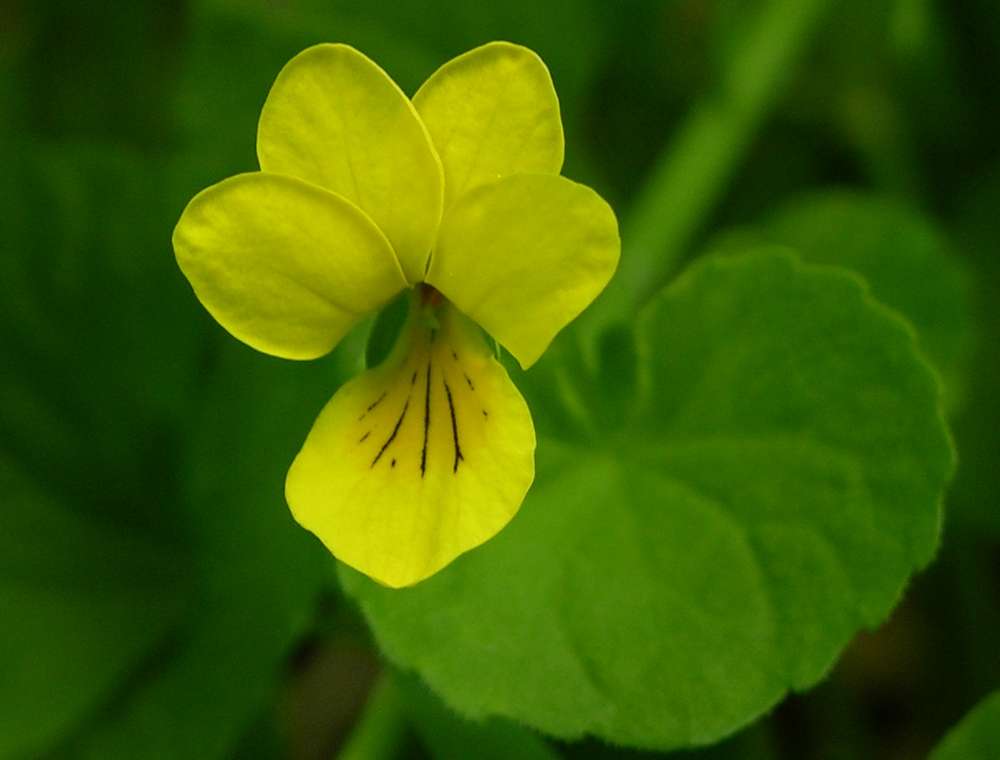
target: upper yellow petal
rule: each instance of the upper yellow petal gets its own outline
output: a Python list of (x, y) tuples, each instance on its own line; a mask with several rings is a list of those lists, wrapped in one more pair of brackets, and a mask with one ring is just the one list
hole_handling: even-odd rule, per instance
[(535, 362), (556, 335), (598, 295), (613, 275), (619, 258), (620, 246), (616, 219), (610, 207), (593, 190), (559, 176), (521, 174), (479, 187), (460, 199), (444, 219), (426, 280), (508, 349), (525, 369)]
[(529, 49), (506, 42), (493, 42), (467, 52), (442, 66), (420, 88), (413, 101), (431, 136), (445, 171), (445, 208), (449, 208), (460, 196), (479, 185), (516, 173), (559, 173), (563, 162), (564, 140), (558, 101), (548, 69), (539, 57)]
[(261, 351), (284, 358), (309, 359), (326, 354), (360, 317), (382, 305), (406, 285), (388, 242), (367, 216), (343, 198), (294, 178), (260, 172), (231, 177), (199, 193), (186, 207), (173, 233), (173, 244), (178, 263), (205, 307), (233, 336)]
[(441, 214), (443, 198), (442, 168), (424, 126), (407, 97), (381, 68), (354, 48), (338, 44), (320, 44), (298, 54), (280, 72), (263, 107), (258, 127), (257, 152), (262, 170), (298, 177), (336, 192), (354, 203), (370, 216), (388, 238), (410, 283), (421, 281)]
[(286, 498), (297, 521), (320, 538), (337, 558), (389, 587), (409, 586), (435, 573), (462, 553), (490, 539), (515, 515), (533, 479), (535, 437), (529, 409), (500, 364), (492, 356), (477, 328), (448, 306), (435, 329), (412, 320), (389, 360), (344, 385), (324, 408), (287, 475)]

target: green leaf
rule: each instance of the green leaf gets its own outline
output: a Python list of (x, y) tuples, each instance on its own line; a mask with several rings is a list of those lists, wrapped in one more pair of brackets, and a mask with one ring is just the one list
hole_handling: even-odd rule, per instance
[[(281, 5), (224, 0), (200, 0), (192, 4), (185, 60), (182, 65), (174, 111), (184, 138), (204, 152), (199, 165), (206, 184), (257, 166), (253, 140), (262, 102), (282, 66), (304, 48), (322, 42), (338, 42), (352, 45), (376, 62), (411, 96), (428, 76), (454, 56), (490, 40), (512, 40), (536, 50), (550, 69), (558, 90), (562, 116), (568, 125), (580, 120), (590, 106), (588, 89), (600, 72), (598, 51), (608, 34), (611, 12), (590, 0), (573, 0), (541, 5), (533, 0), (507, 0), (503, 3), (469, 3), (462, 0), (444, 0), (431, 11), (423, 0), (399, 0), (385, 7), (362, 0), (291, 0)], [(569, 173), (580, 181), (593, 174), (585, 153), (593, 148), (581, 130), (567, 129)]]
[(953, 728), (930, 755), (930, 760), (996, 760), (1000, 755), (1000, 691), (997, 691), (982, 701)]
[(389, 591), (342, 567), (342, 583), (356, 597), (388, 657), (417, 672), (448, 704), (470, 717), (505, 716), (567, 739), (590, 733), (615, 743), (669, 749), (714, 742), (762, 714), (790, 689), (803, 690), (822, 678), (857, 629), (884, 621), (912, 572), (928, 563), (937, 546), (942, 489), (952, 470), (952, 452), (940, 412), (938, 383), (915, 349), (911, 331), (894, 314), (872, 300), (856, 277), (831, 269), (801, 265), (788, 256), (761, 254), (704, 260), (651, 304), (639, 327), (641, 400), (623, 431), (593, 445), (539, 440), (536, 484), (517, 517), (498, 537), (412, 590)]
[(969, 376), (968, 402), (956, 422), (956, 436), (962, 456), (955, 487), (949, 495), (954, 528), (962, 524), (975, 535), (1000, 537), (1000, 511), (997, 507), (996, 494), (1000, 493), (1000, 468), (998, 464), (997, 431), (1000, 427), (1000, 395), (997, 391), (997, 379), (1000, 375), (1000, 353), (995, 349), (1000, 343), (1000, 283), (1000, 227), (997, 222), (997, 210), (1000, 206), (1000, 164), (994, 163), (984, 170), (983, 179), (977, 181), (959, 198), (957, 205), (960, 210), (957, 226), (962, 249), (969, 253), (974, 273), (974, 300), (977, 334), (974, 356), (974, 370)]
[(162, 474), (178, 432), (185, 426), (204, 350), (206, 319), (187, 307), (191, 294), (173, 259), (169, 241), (175, 217), (163, 185), (164, 162), (113, 146), (82, 143), (34, 143), (20, 141), (0, 146), (0, 157), (6, 169), (0, 179), (0, 194), (13, 200), (0, 217), (0, 235), (9, 245), (0, 258), (0, 277), (4, 295), (0, 302), (0, 351), (6, 372), (0, 373), (0, 433), (10, 457), (75, 511), (85, 510), (110, 521), (156, 531), (172, 521), (169, 487), (146, 491), (147, 480), (171, 481)]
[(159, 663), (131, 686), (101, 723), (76, 740), (78, 754), (85, 757), (218, 758), (228, 757), (242, 732), (271, 696), (282, 667), (296, 641), (305, 633), (319, 594), (328, 579), (328, 555), (319, 543), (294, 523), (283, 498), (284, 474), (319, 410), (346, 375), (360, 363), (361, 337), (353, 333), (344, 349), (325, 362), (309, 364), (286, 362), (261, 355), (233, 341), (226, 345), (199, 412), (196, 433), (182, 467), (186, 485), (177, 506), (196, 553), (192, 560), (199, 579), (197, 600), (175, 642)]
[[(322, 41), (335, 41), (351, 44), (379, 63), (408, 94), (412, 94), (429, 74), (449, 58), (492, 39), (512, 39), (538, 52), (553, 71), (564, 112), (575, 110), (585, 87), (599, 65), (595, 53), (607, 32), (606, 14), (590, 0), (564, 0), (557, 4), (539, 5), (528, 0), (511, 0), (495, 4), (472, 4), (458, 0), (441, 0), (431, 8), (420, 0), (399, 0), (390, 6), (374, 5), (363, 0), (343, 0), (334, 4), (320, 0), (291, 0), (283, 8), (267, 4), (249, 4), (235, 0), (201, 0), (195, 6), (209, 24), (227, 17), (254, 23), (267, 35), (264, 42), (283, 37), (307, 45)], [(221, 55), (216, 50), (213, 61)]]
[(6, 371), (0, 373), (0, 479), (7, 509), (0, 538), (0, 646), (0, 753), (57, 746), (83, 757), (224, 757), (269, 696), (291, 647), (303, 632), (328, 574), (327, 554), (313, 538), (295, 525), (283, 499), (284, 473), (322, 406), (350, 372), (359, 369), (363, 343), (355, 333), (331, 359), (307, 365), (276, 361), (237, 344), (205, 313), (179, 271), (170, 248), (170, 232), (192, 189), (191, 157), (153, 158), (107, 145), (0, 143), (8, 171), (0, 176), (0, 186), (13, 200), (0, 225), (11, 250), (0, 258), (0, 351)]
[(132, 675), (160, 653), (189, 610), (193, 589), (190, 552), (182, 545), (171, 505), (173, 484), (163, 465), (172, 462), (170, 442), (176, 421), (183, 420), (200, 337), (184, 318), (149, 318), (167, 313), (178, 283), (168, 280), (169, 244), (157, 224), (165, 202), (158, 187), (159, 163), (118, 147), (73, 143), (34, 143), (20, 137), (0, 145), (5, 171), (0, 179), (0, 195), (11, 200), (0, 218), (0, 236), (7, 242), (0, 264), (4, 295), (0, 302), (0, 487), (4, 493), (0, 554), (0, 757), (35, 755), (60, 743), (100, 710)]
[(3, 529), (0, 533), (0, 608), (3, 612), (0, 642), (0, 758), (37, 756), (89, 716), (149, 653), (162, 643), (183, 613), (185, 605), (184, 557), (145, 537), (114, 530), (80, 516), (31, 481), (7, 458), (0, 454), (0, 489), (4, 493)]
[(508, 721), (495, 718), (477, 722), (467, 720), (448, 708), (415, 677), (398, 676), (397, 680), (403, 697), (405, 711), (432, 758), (439, 760), (474, 757), (480, 760), (506, 760), (511, 757), (520, 760), (556, 760), (559, 756), (544, 740), (527, 729)]
[(875, 297), (907, 318), (917, 330), (921, 345), (945, 381), (946, 406), (954, 409), (964, 392), (966, 371), (972, 344), (970, 279), (961, 259), (957, 257), (945, 235), (930, 221), (901, 202), (887, 198), (845, 191), (825, 191), (795, 201), (779, 210), (757, 233), (767, 242), (790, 246), (807, 261), (844, 267), (861, 274), (868, 283)]

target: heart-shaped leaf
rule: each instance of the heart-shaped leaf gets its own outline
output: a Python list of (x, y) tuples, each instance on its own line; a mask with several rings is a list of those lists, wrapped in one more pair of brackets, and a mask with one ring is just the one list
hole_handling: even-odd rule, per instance
[(869, 296), (860, 280), (842, 271), (798, 264), (791, 256), (760, 253), (699, 263), (652, 304), (639, 325), (641, 399), (629, 424), (597, 443), (539, 441), (537, 482), (516, 520), (495, 539), (416, 588), (391, 592), (344, 568), (342, 582), (358, 599), (385, 653), (402, 666), (415, 669), (450, 705), (470, 716), (504, 715), (563, 738), (594, 734), (616, 743), (666, 749), (715, 741), (763, 713), (790, 689), (805, 689), (823, 676), (855, 631), (883, 621), (913, 571), (928, 563), (937, 546), (942, 490), (952, 470), (952, 452), (940, 411), (938, 383), (916, 349), (910, 328)]

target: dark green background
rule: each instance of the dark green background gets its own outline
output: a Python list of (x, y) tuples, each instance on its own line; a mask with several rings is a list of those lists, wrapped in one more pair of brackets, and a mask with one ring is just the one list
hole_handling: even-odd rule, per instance
[[(315, 540), (294, 526), (280, 495), (285, 470), (317, 411), (365, 353), (363, 329), (318, 363), (292, 364), (257, 354), (226, 336), (197, 303), (172, 259), (169, 234), (192, 194), (230, 174), (255, 168), (254, 137), (259, 108), (279, 68), (300, 49), (320, 41), (348, 41), (376, 60), (410, 93), (447, 58), (494, 38), (530, 45), (549, 64), (561, 99), (567, 139), (566, 175), (597, 188), (626, 220), (653, 166), (694, 104), (711, 100), (746, 31), (772, 3), (700, 0), (601, 2), (338, 2), (331, 0), (76, 3), (0, 1), (0, 629), (0, 757), (332, 757), (362, 710), (380, 659), (355, 608), (339, 594), (332, 565)], [(828, 4), (758, 125), (752, 123), (712, 201), (676, 255), (694, 256), (701, 242), (732, 226), (751, 224), (818, 187), (845, 186), (905, 201), (940, 228), (970, 276), (976, 343), (953, 421), (960, 468), (950, 493), (942, 551), (882, 630), (860, 635), (827, 681), (808, 695), (790, 697), (771, 716), (724, 744), (691, 757), (918, 758), (983, 695), (1000, 684), (1000, 350), (1000, 10), (994, 0), (848, 0)], [(440, 740), (464, 732), (419, 684), (404, 689), (407, 721), (399, 756), (447, 756), (462, 751)], [(471, 746), (494, 746), (497, 756), (523, 756), (509, 726), (495, 726)], [(566, 757), (630, 757), (634, 754), (593, 743), (554, 746)]]

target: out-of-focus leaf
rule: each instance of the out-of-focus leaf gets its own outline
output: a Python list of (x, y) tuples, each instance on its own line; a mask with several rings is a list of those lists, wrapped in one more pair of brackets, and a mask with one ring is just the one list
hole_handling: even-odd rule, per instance
[(414, 676), (397, 676), (406, 713), (431, 756), (437, 760), (451, 760), (455, 758), (477, 758), (481, 760), (507, 760), (514, 757), (520, 760), (556, 760), (559, 756), (544, 740), (529, 730), (511, 722), (495, 718), (475, 722), (467, 720), (447, 707)]
[(25, 476), (9, 458), (0, 454), (0, 490), (4, 494), (0, 535), (0, 674), (0, 758), (36, 757), (88, 717), (165, 638), (184, 612), (186, 562), (182, 553), (135, 534), (117, 531), (81, 517)]
[(21, 84), (17, 100), (25, 128), (50, 139), (85, 138), (159, 149), (170, 129), (169, 100), (164, 96), (174, 73), (176, 43), (185, 18), (179, 7), (153, 3), (130, 3), (113, 0), (91, 7), (59, 2), (46, 3), (8, 2), (0, 10), (0, 26), (4, 32), (2, 58), (9, 50)]
[(317, 41), (344, 42), (357, 46), (389, 69), (398, 68), (395, 78), (407, 93), (412, 94), (422, 81), (421, 64), (432, 66), (423, 77), (450, 57), (491, 40), (509, 40), (535, 49), (552, 69), (560, 92), (575, 104), (593, 72), (597, 59), (594, 53), (602, 39), (606, 15), (599, 4), (587, 0), (559, 0), (540, 6), (527, 0), (515, 0), (494, 4), (465, 3), (460, 0), (443, 0), (432, 8), (419, 0), (399, 0), (391, 5), (375, 5), (359, 0), (343, 0), (333, 5), (322, 0), (294, 0), (281, 7), (266, 2), (250, 3), (228, 0), (202, 0), (200, 7), (207, 13), (253, 18), (279, 34), (309, 29)]
[[(0, 376), (0, 434), (10, 457), (66, 507), (65, 527), (54, 522), (50, 544), (32, 543), (39, 556), (37, 600), (50, 606), (48, 631), (32, 642), (14, 626), (25, 675), (80, 652), (81, 683), (67, 685), (67, 707), (54, 703), (51, 720), (38, 720), (36, 730), (77, 754), (98, 757), (223, 757), (267, 698), (282, 663), (307, 622), (327, 568), (324, 551), (293, 523), (283, 500), (284, 473), (316, 414), (346, 375), (346, 358), (307, 365), (271, 360), (234, 345), (203, 311), (174, 263), (169, 235), (185, 198), (195, 191), (190, 163), (168, 162), (106, 147), (68, 144), (19, 146), (0, 182), (10, 182), (11, 213), (2, 215), (0, 227), (11, 247), (0, 260), (7, 296), (0, 304), (0, 342), (5, 360)], [(150, 536), (155, 546), (184, 546), (184, 554), (169, 565), (189, 581), (181, 591), (157, 590), (127, 553), (116, 565), (113, 552), (102, 565), (100, 551), (74, 547), (72, 536), (93, 517), (119, 526), (126, 537)], [(48, 554), (81, 575), (70, 609), (63, 609), (62, 577), (41, 572)], [(107, 619), (88, 624), (83, 611), (108, 609)], [(352, 368), (360, 365), (361, 340), (351, 337)], [(221, 366), (211, 348), (224, 342), (230, 348)], [(88, 678), (91, 660), (101, 656), (108, 662)], [(42, 698), (27, 693), (23, 709), (30, 710)], [(78, 726), (82, 710), (100, 718)], [(29, 516), (36, 507), (12, 505)], [(25, 614), (25, 626), (42, 618)], [(16, 522), (9, 539), (20, 541)], [(53, 685), (40, 679), (39, 694)], [(96, 589), (84, 583), (92, 574)]]
[(734, 233), (718, 245), (737, 253), (756, 241), (790, 246), (807, 261), (844, 267), (860, 274), (870, 285), (873, 296), (908, 319), (918, 333), (920, 344), (944, 380), (946, 405), (952, 409), (958, 406), (964, 391), (972, 340), (972, 322), (969, 278), (963, 261), (957, 257), (944, 233), (929, 220), (897, 200), (834, 189), (793, 200), (753, 231)]
[(5, 297), (0, 300), (0, 345), (5, 361), (0, 377), (0, 432), (7, 448), (23, 468), (77, 506), (144, 529), (165, 524), (168, 483), (138, 501), (134, 496), (150, 477), (163, 478), (162, 467), (171, 454), (172, 438), (185, 426), (205, 342), (204, 321), (195, 310), (178, 308), (187, 299), (187, 288), (174, 263), (168, 236), (174, 222), (170, 195), (163, 192), (163, 162), (113, 147), (78, 143), (38, 144), (17, 142), (0, 152), (9, 159), (0, 178), (0, 193), (11, 200), (0, 217), (0, 236), (6, 241), (0, 267)]
[[(541, 5), (531, 0), (514, 0), (498, 4), (468, 3), (461, 0), (446, 0), (431, 10), (420, 0), (403, 0), (386, 6), (353, 0), (335, 3), (313, 0), (296, 0), (283, 4), (205, 0), (195, 5), (188, 56), (177, 91), (177, 108), (183, 139), (193, 146), (215, 146), (205, 159), (218, 170), (214, 182), (231, 173), (255, 169), (254, 139), (260, 108), (273, 81), (284, 64), (305, 47), (326, 41), (352, 44), (382, 67), (411, 96), (426, 77), (453, 56), (492, 40), (506, 39), (535, 49), (551, 69), (560, 100), (569, 146), (585, 140), (579, 122), (587, 86), (591, 83), (600, 59), (597, 54), (606, 29), (604, 10), (589, 0), (562, 0)], [(585, 181), (584, 164), (572, 165), (582, 150), (566, 150), (571, 162), (568, 174)]]
[(1000, 375), (1000, 296), (1000, 219), (996, 210), (1000, 207), (1000, 165), (995, 165), (984, 174), (988, 179), (969, 188), (961, 203), (959, 231), (961, 245), (970, 255), (974, 269), (974, 306), (978, 332), (974, 368), (969, 377), (968, 402), (956, 422), (956, 437), (961, 454), (958, 476), (949, 501), (955, 505), (953, 515), (957, 521), (966, 523), (976, 533), (1000, 538), (1000, 511), (997, 507), (997, 495), (1000, 491), (1000, 465), (998, 461), (997, 432), (1000, 427), (1000, 394), (997, 389), (997, 379)]
[[(318, 542), (295, 524), (282, 498), (285, 472), (316, 414), (346, 374), (360, 363), (360, 336), (351, 336), (348, 347), (323, 363), (307, 364), (264, 357), (233, 341), (224, 351), (201, 406), (192, 445), (183, 464), (186, 486), (177, 507), (195, 553), (193, 568), (200, 580), (197, 607), (188, 615), (188, 623), (161, 662), (123, 694), (95, 728), (78, 738), (78, 751), (86, 757), (221, 758), (228, 755), (248, 723), (268, 699), (290, 649), (306, 629), (319, 591), (327, 578), (328, 555)], [(200, 308), (191, 296), (191, 309)]]
[(1, 144), (0, 196), (5, 200), (0, 220), (0, 277), (4, 295), (0, 302), (0, 466), (4, 495), (0, 553), (3, 624), (0, 753), (37, 751), (57, 743), (108, 700), (112, 692), (160, 649), (187, 611), (191, 590), (189, 557), (167, 505), (173, 495), (170, 440), (175, 419), (182, 416), (200, 338), (185, 319), (165, 319), (174, 290), (166, 276), (169, 248), (159, 235), (165, 201), (155, 187), (159, 165), (127, 150), (83, 144), (41, 144), (13, 138)]
[(952, 453), (939, 408), (939, 387), (902, 320), (870, 298), (855, 276), (797, 263), (788, 256), (763, 254), (703, 261), (653, 303), (642, 321), (639, 344), (645, 396), (625, 430), (588, 446), (540, 439), (536, 484), (515, 521), (498, 537), (413, 589), (392, 592), (343, 567), (342, 583), (358, 600), (387, 656), (418, 673), (451, 705), (470, 717), (507, 716), (563, 738), (589, 733), (630, 746), (669, 748), (713, 742), (760, 715), (789, 689), (807, 689), (826, 673), (842, 647), (860, 627), (878, 625), (896, 601), (910, 573), (927, 563), (937, 547), (941, 493), (952, 469)]
[(996, 760), (1000, 755), (1000, 690), (985, 699), (963, 718), (959, 724), (947, 734), (930, 756), (930, 760)]

